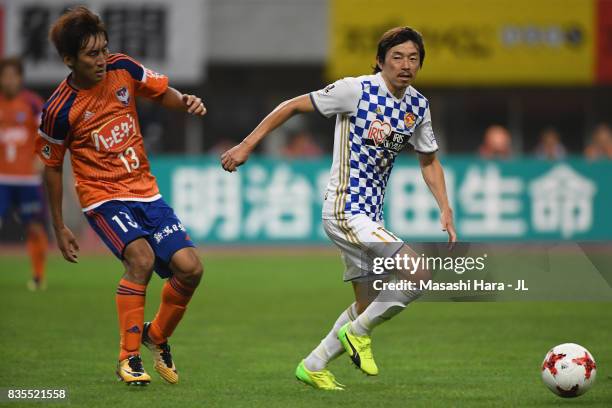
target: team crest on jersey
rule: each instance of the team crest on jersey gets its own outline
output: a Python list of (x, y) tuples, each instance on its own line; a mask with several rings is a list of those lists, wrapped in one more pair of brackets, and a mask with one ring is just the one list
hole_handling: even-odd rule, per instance
[(404, 117), (404, 122), (406, 129), (409, 129), (410, 128), (415, 124), (416, 120), (415, 115), (411, 112), (407, 113), (406, 113)]
[(376, 120), (371, 123), (368, 133), (368, 138), (372, 140), (377, 146), (381, 144), (391, 133), (392, 129), (390, 124), (385, 122), (381, 122), (380, 120)]
[(42, 147), (41, 152), (42, 154), (44, 158), (46, 158), (48, 161), (51, 157), (51, 149), (50, 145), (46, 144)]
[(125, 87), (120, 87), (116, 92), (116, 96), (119, 101), (125, 106), (128, 106), (130, 97), (128, 89)]

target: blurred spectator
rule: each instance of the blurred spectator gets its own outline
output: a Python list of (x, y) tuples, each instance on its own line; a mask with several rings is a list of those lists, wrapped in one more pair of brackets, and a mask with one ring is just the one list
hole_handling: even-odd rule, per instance
[(320, 146), (319, 146), (310, 132), (302, 130), (297, 132), (290, 136), (288, 144), (282, 149), (282, 155), (289, 158), (312, 158), (321, 156), (323, 152)]
[(512, 151), (511, 144), (512, 140), (510, 132), (504, 127), (500, 125), (492, 125), (487, 128), (484, 134), (483, 142), (479, 148), (479, 154), (481, 158), (488, 159), (506, 159), (512, 157)]
[(545, 160), (561, 160), (566, 157), (567, 151), (561, 140), (561, 136), (556, 129), (551, 127), (543, 130), (540, 135), (539, 142), (535, 150), (535, 154), (537, 158)]
[(612, 159), (612, 131), (607, 124), (602, 123), (597, 126), (592, 135), (591, 140), (584, 151), (585, 158), (592, 160), (602, 159)]

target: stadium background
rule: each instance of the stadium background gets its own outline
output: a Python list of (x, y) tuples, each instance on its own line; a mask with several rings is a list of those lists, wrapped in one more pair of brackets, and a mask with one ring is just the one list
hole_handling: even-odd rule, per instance
[[(380, 356), (391, 377), (372, 386), (358, 379), (368, 392), (338, 399), (302, 394), (296, 402), (290, 375), (295, 360), (317, 342), (322, 332), (351, 297), (340, 281), (341, 261), (321, 230), (319, 217), (323, 190), (330, 165), (334, 122), (313, 114), (294, 119), (268, 137), (254, 158), (236, 174), (223, 174), (217, 156), (242, 138), (282, 100), (320, 88), (343, 76), (370, 73), (377, 40), (386, 28), (406, 24), (423, 32), (428, 55), (415, 85), (429, 100), (460, 239), (484, 241), (602, 241), (606, 249), (612, 236), (612, 157), (587, 155), (596, 130), (612, 121), (612, 0), (433, 0), (428, 2), (323, 0), (227, 0), (129, 1), (95, 0), (83, 2), (101, 14), (109, 29), (111, 51), (123, 51), (155, 70), (166, 73), (177, 88), (202, 96), (209, 113), (202, 119), (166, 111), (141, 100), (139, 113), (146, 145), (163, 193), (204, 251), (208, 276), (205, 291), (195, 302), (177, 341), (177, 359), (198, 384), (171, 397), (193, 406), (203, 398), (213, 405), (249, 405), (243, 394), (255, 405), (325, 405), (365, 403), (385, 395), (389, 405), (401, 405), (408, 394), (416, 406), (451, 405), (540, 405), (554, 402), (537, 381), (537, 366), (549, 346), (571, 340), (589, 347), (604, 368), (612, 362), (609, 303), (473, 304), (416, 304), (416, 311), (380, 331), (380, 340), (393, 346)], [(66, 223), (77, 232), (85, 255), (77, 267), (63, 263), (56, 253), (50, 259), (49, 291), (36, 298), (24, 298), (27, 258), (16, 250), (24, 239), (19, 225), (10, 218), (1, 231), (1, 309), (19, 311), (0, 318), (7, 364), (0, 385), (71, 385), (76, 402), (89, 406), (122, 403), (105, 376), (113, 359), (115, 335), (111, 298), (119, 267), (86, 225), (71, 188), (64, 189)], [(48, 25), (72, 2), (49, 0), (0, 0), (0, 54), (22, 56), (26, 63), (25, 84), (46, 98), (67, 72), (47, 40)], [(408, 152), (397, 162), (386, 199), (385, 218), (390, 229), (407, 240), (442, 240), (435, 204), (422, 181), (415, 156)], [(95, 376), (105, 379), (94, 385), (84, 377), (55, 376), (53, 367), (76, 346), (83, 355), (100, 353), (105, 359), (94, 364)], [(510, 149), (489, 156), (483, 139), (487, 127), (498, 124), (511, 133)], [(539, 145), (544, 130), (555, 128), (567, 154), (546, 158)], [(609, 384), (586, 396), (591, 403), (604, 405), (612, 399)], [(405, 327), (428, 327), (412, 335), (413, 347), (405, 355), (401, 341)], [(223, 356), (210, 359), (208, 373), (200, 373), (191, 353)], [(304, 311), (300, 299), (311, 298), (317, 290), (323, 300)], [(413, 376), (417, 367), (422, 379), (405, 385), (400, 376)], [(253, 279), (254, 294), (235, 285)], [(262, 331), (256, 335), (248, 322), (257, 320)], [(249, 347), (230, 339), (252, 337)], [(151, 387), (152, 400), (167, 397)], [(50, 334), (40, 329), (49, 321), (55, 330)], [(95, 339), (90, 345), (76, 341), (79, 336)], [(506, 357), (499, 357), (498, 344), (505, 344)], [(296, 287), (296, 275), (310, 278)], [(339, 375), (353, 378), (343, 364)], [(274, 379), (262, 384), (260, 372)], [(570, 334), (560, 328), (571, 320)], [(91, 323), (90, 314), (105, 316)], [(89, 314), (81, 311), (86, 297)], [(48, 352), (37, 350), (43, 340)], [(261, 322), (261, 312), (273, 317)], [(251, 356), (267, 357), (263, 364)], [(92, 367), (78, 366), (83, 374)]]
[[(202, 96), (209, 110), (204, 120), (168, 112), (146, 101), (140, 103), (140, 118), (149, 153), (164, 195), (178, 209), (197, 241), (210, 243), (326, 243), (318, 218), (333, 141), (333, 122), (314, 114), (296, 118), (268, 138), (258, 151), (263, 160), (237, 176), (224, 175), (215, 162), (220, 153), (245, 137), (264, 115), (285, 99), (320, 88), (340, 77), (368, 73), (372, 65), (376, 42), (385, 27), (408, 23), (425, 33), (427, 58), (415, 86), (430, 99), (435, 131), (441, 147), (440, 157), (447, 168), (451, 199), (457, 211), (458, 233), (466, 239), (609, 239), (612, 233), (611, 221), (603, 212), (611, 206), (609, 160), (584, 160), (583, 156), (598, 126), (612, 120), (609, 101), (612, 96), (612, 2), (604, 0), (476, 1), (434, 1), (418, 5), (396, 1), (388, 2), (239, 0), (217, 1), (186, 0), (175, 2), (132, 1), (127, 5), (109, 1), (89, 1), (108, 24), (111, 50), (120, 50), (169, 75), (174, 85)], [(3, 1), (0, 46), (4, 55), (22, 55), (26, 62), (26, 84), (46, 98), (67, 72), (47, 40), (48, 27), (70, 1)], [(398, 163), (387, 198), (386, 217), (389, 227), (409, 239), (436, 239), (443, 236), (436, 229), (436, 206), (419, 176), (414, 154), (405, 154)], [(500, 160), (477, 160), (485, 148), (483, 141), (485, 130), (496, 123), (505, 127), (511, 134), (511, 144)], [(556, 130), (563, 150), (554, 159), (543, 159), (541, 136), (549, 127)], [(70, 192), (66, 189), (69, 222), (84, 233), (88, 230)], [(2, 239), (19, 240), (17, 228), (6, 226)], [(535, 186), (544, 183), (556, 193), (537, 195)]]

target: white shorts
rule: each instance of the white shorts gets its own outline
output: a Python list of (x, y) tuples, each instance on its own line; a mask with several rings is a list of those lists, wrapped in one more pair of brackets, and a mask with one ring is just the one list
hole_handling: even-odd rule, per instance
[(382, 275), (373, 273), (373, 257), (393, 257), (405, 243), (392, 233), (385, 229), (383, 224), (372, 221), (369, 217), (363, 214), (352, 215), (347, 220), (329, 219), (323, 219), (324, 230), (332, 241), (340, 248), (342, 258), (345, 265), (344, 281), (365, 280)]

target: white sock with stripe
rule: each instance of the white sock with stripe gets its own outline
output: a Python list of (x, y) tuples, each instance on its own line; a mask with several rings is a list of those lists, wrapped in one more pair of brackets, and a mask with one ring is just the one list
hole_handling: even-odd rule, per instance
[(375, 327), (392, 318), (399, 313), (410, 303), (419, 297), (423, 292), (419, 290), (409, 291), (410, 290), (401, 291), (381, 291), (371, 304), (350, 324), (349, 328), (350, 332), (358, 336), (369, 335)]
[(330, 361), (334, 359), (343, 353), (344, 349), (337, 337), (337, 333), (340, 327), (347, 323), (356, 319), (357, 317), (356, 304), (353, 303), (339, 316), (330, 332), (327, 335), (313, 351), (308, 355), (304, 361), (304, 364), (307, 369), (311, 371), (319, 371), (324, 369)]

